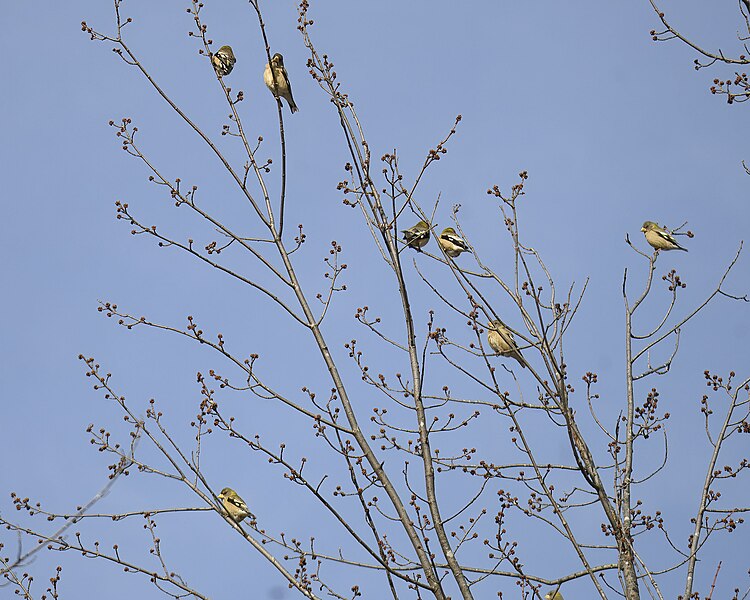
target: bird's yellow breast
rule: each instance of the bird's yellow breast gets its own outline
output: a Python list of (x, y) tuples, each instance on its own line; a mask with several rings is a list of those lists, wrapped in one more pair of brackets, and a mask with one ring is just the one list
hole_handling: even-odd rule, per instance
[(268, 64), (266, 64), (263, 77), (264, 77), (264, 82), (266, 86), (272, 89), (273, 87), (273, 79), (270, 67)]
[[(289, 92), (289, 88), (282, 69), (278, 68), (275, 69), (276, 85), (279, 95), (286, 96)], [(274, 81), (271, 68), (267, 63), (264, 73), (264, 82), (271, 91), (274, 91)]]

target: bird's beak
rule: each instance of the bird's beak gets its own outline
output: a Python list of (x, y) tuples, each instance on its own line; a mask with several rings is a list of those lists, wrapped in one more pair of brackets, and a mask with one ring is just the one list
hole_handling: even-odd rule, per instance
[(640, 231), (645, 233), (646, 231), (646, 230), (643, 226), (640, 230)]

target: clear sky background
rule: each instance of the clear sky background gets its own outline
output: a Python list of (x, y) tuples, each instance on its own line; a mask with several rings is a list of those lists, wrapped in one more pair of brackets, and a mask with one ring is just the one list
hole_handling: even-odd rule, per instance
[[(653, 43), (648, 32), (659, 25), (648, 2), (507, 2), (353, 2), (314, 0), (315, 42), (334, 60), (341, 82), (355, 103), (376, 157), (397, 147), (408, 179), (459, 114), (464, 117), (447, 156), (432, 168), (418, 199), (427, 207), (441, 194), (437, 223), (448, 226), (451, 204), (460, 203), (462, 225), (492, 259), (510, 247), (486, 189), (495, 183), (507, 191), (523, 169), (530, 173), (521, 209), (526, 242), (539, 251), (562, 287), (590, 278), (589, 288), (566, 349), (574, 386), (588, 369), (598, 372), (605, 413), (614, 416), (624, 405), (622, 270), (644, 266), (624, 242), (626, 233), (645, 250), (639, 228), (646, 218), (675, 227), (686, 220), (696, 237), (685, 242), (691, 252), (660, 256), (657, 275), (674, 266), (688, 284), (682, 308), (693, 307), (711, 290), (747, 233), (750, 216), (742, 159), (749, 159), (746, 106), (732, 106), (707, 91), (714, 77), (731, 78), (734, 72), (721, 66), (695, 73), (692, 52), (679, 42)], [(140, 412), (155, 397), (180, 439), (190, 441), (189, 423), (200, 400), (194, 374), (226, 367), (214, 354), (173, 336), (123, 330), (97, 313), (97, 300), (112, 300), (125, 310), (178, 326), (193, 314), (207, 331), (221, 331), (242, 353), (261, 352), (268, 381), (291, 395), (307, 384), (324, 397), (328, 388), (319, 356), (302, 331), (257, 295), (182, 255), (130, 234), (130, 227), (114, 219), (114, 200), (126, 201), (147, 222), (206, 245), (213, 233), (160, 195), (139, 163), (124, 154), (107, 121), (132, 117), (145, 150), (166, 174), (200, 186), (199, 196), (212, 211), (252, 235), (250, 215), (215, 159), (143, 80), (102, 43), (90, 41), (80, 29), (82, 19), (101, 31), (113, 31), (114, 13), (109, 1), (72, 0), (63, 2), (14, 2), (3, 8), (0, 120), (2, 287), (0, 512), (11, 515), (10, 490), (39, 500), (52, 510), (68, 512), (103, 486), (109, 461), (90, 447), (85, 429), (91, 422), (122, 435), (121, 415), (92, 388), (77, 354), (94, 355)], [(357, 306), (369, 305), (400, 335), (391, 281), (377, 257), (358, 213), (343, 206), (335, 184), (344, 177), (345, 148), (333, 108), (309, 75), (293, 2), (265, 2), (263, 8), (273, 51), (283, 52), (300, 113), (286, 119), (289, 153), (288, 224), (304, 223), (309, 242), (297, 261), (307, 285), (325, 289), (323, 260), (331, 238), (343, 243), (349, 292), (340, 298), (326, 328), (333, 351), (345, 362), (344, 342), (361, 337), (377, 372), (407, 371), (397, 357), (377, 354), (379, 348), (351, 318)], [(662, 410), (670, 411), (670, 468), (644, 490), (649, 510), (662, 510), (683, 549), (708, 455), (699, 412), (705, 369), (750, 376), (750, 308), (719, 300), (683, 331), (683, 349), (670, 375), (637, 391), (659, 384)], [(136, 20), (126, 31), (132, 46), (161, 85), (233, 159), (242, 160), (238, 142), (218, 135), (228, 113), (218, 83), (187, 32), (192, 26), (185, 2), (127, 0), (122, 11)], [(214, 513), (160, 520), (167, 556), (190, 583), (216, 599), (251, 590), (249, 597), (288, 598), (296, 596)], [(230, 483), (248, 500), (269, 530), (306, 538), (318, 529), (301, 493), (262, 460), (217, 437), (203, 464), (217, 490)], [(265, 136), (265, 155), (276, 156), (276, 107), (260, 78), (265, 60), (254, 14), (248, 3), (207, 0), (203, 15), (212, 39), (233, 45), (238, 62), (227, 84), (246, 93), (240, 109), (253, 137)], [(41, 584), (52, 565), (62, 563), (64, 598), (158, 596), (151, 586), (119, 569), (69, 556), (40, 556), (32, 568)], [(331, 459), (311, 437), (309, 425), (284, 411), (238, 395), (221, 398), (251, 434), (258, 430), (271, 445), (284, 441), (296, 455), (318, 456), (321, 473)], [(739, 20), (735, 2), (669, 2), (663, 6), (677, 27), (708, 48), (734, 49)], [(122, 511), (174, 505), (195, 506), (196, 498), (162, 480), (135, 474), (122, 480), (96, 510)], [(746, 532), (741, 530), (709, 546), (698, 579), (705, 593), (719, 559), (724, 559), (716, 597), (728, 597), (735, 586), (747, 587)], [(579, 568), (571, 551), (528, 533), (521, 558), (534, 571), (554, 578)], [(100, 538), (142, 557), (147, 540), (138, 522), (109, 529)], [(429, 308), (444, 310), (409, 268), (416, 316), (422, 334)], [(565, 439), (539, 434), (550, 460), (570, 460)], [(730, 280), (731, 290), (749, 292), (750, 264), (744, 256)], [(507, 429), (496, 426), (473, 434), (490, 453)], [(675, 598), (683, 586), (681, 574), (665, 580), (664, 597)], [(565, 587), (567, 597), (590, 598), (587, 581)], [(383, 402), (362, 391), (362, 419)], [(669, 565), (655, 547), (649, 558), (655, 570)], [(515, 598), (515, 585), (501, 580), (493, 589)], [(735, 482), (734, 497), (749, 497), (747, 480)], [(352, 575), (341, 572), (332, 578), (347, 590)], [(642, 328), (659, 312), (656, 298)], [(369, 573), (352, 582), (374, 583)]]

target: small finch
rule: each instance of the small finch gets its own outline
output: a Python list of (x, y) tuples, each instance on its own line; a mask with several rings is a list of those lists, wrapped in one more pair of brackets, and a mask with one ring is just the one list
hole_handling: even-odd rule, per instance
[(677, 250), (688, 251), (680, 245), (666, 228), (662, 228), (656, 222), (646, 221), (640, 230), (644, 233), (647, 243), (657, 250)]
[(502, 356), (513, 358), (518, 361), (522, 368), (526, 368), (524, 360), (512, 334), (500, 320), (493, 320), (488, 328), (487, 337), (489, 345), (494, 351)]
[(239, 523), (248, 516), (254, 519), (255, 517), (249, 510), (242, 498), (231, 488), (225, 487), (217, 497), (221, 500), (224, 508), (227, 512), (232, 520)]
[(556, 592), (550, 592), (545, 595), (545, 600), (564, 600), (563, 595), (558, 591), (554, 591)]
[(411, 228), (401, 231), (404, 235), (403, 238), (407, 246), (421, 252), (421, 249), (429, 242), (430, 236), (430, 229), (428, 223), (421, 221)]
[(438, 243), (449, 257), (454, 258), (458, 257), (463, 252), (468, 250), (468, 246), (465, 241), (460, 237), (452, 227), (448, 227), (443, 230), (438, 239)]
[[(272, 58), (270, 65), (266, 63), (264, 74), (264, 81), (267, 87), (271, 90), (275, 97), (280, 97), (285, 99), (289, 105), (292, 114), (297, 112), (298, 108), (293, 99), (290, 81), (283, 62), (283, 56), (279, 53), (275, 53)], [(272, 75), (271, 66), (273, 67), (273, 73)], [(274, 82), (274, 74), (276, 82)]]
[(216, 72), (219, 77), (224, 77), (231, 73), (236, 62), (236, 59), (230, 46), (226, 45), (220, 48), (212, 57), (212, 63)]

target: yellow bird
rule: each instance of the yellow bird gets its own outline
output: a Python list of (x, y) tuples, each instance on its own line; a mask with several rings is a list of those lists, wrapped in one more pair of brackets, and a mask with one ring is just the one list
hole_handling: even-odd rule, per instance
[(222, 501), (222, 505), (229, 515), (231, 519), (238, 523), (248, 516), (255, 520), (254, 516), (249, 510), (242, 498), (231, 488), (225, 487), (217, 497)]
[(558, 591), (554, 591), (556, 592), (550, 592), (545, 595), (545, 600), (564, 600), (563, 595)]
[(421, 249), (429, 242), (430, 236), (430, 228), (427, 222), (421, 221), (411, 228), (402, 231), (404, 240), (407, 246), (421, 252)]
[(226, 45), (220, 48), (211, 58), (212, 63), (218, 76), (224, 77), (231, 73), (236, 62), (236, 59), (230, 46)]
[(454, 258), (458, 257), (461, 253), (469, 249), (467, 243), (456, 232), (451, 226), (443, 230), (438, 239), (438, 242), (441, 247), (449, 257)]
[(657, 250), (678, 250), (687, 251), (687, 249), (680, 246), (673, 236), (669, 232), (666, 228), (662, 228), (656, 222), (646, 221), (640, 230), (644, 233), (647, 243)]
[(487, 337), (490, 347), (497, 353), (505, 357), (511, 357), (518, 361), (522, 368), (525, 368), (525, 361), (516, 343), (513, 335), (500, 320), (493, 320), (488, 328)]
[[(297, 112), (298, 108), (293, 99), (290, 81), (283, 62), (283, 56), (279, 53), (275, 53), (272, 58), (270, 65), (266, 63), (264, 74), (264, 81), (266, 85), (276, 98), (280, 97), (285, 99), (289, 105), (292, 114)], [(271, 66), (273, 67), (273, 73), (272, 75)], [(274, 84), (274, 74), (276, 80)]]

